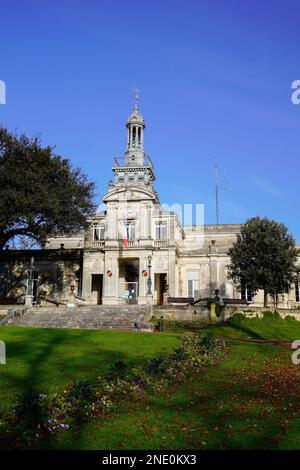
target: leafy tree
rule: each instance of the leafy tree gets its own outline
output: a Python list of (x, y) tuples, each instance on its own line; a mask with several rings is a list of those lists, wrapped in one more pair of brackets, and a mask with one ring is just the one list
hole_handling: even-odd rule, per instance
[(79, 168), (72, 168), (69, 161), (53, 153), (53, 147), (42, 147), (39, 137), (30, 139), (24, 135), (11, 134), (4, 128), (0, 128), (0, 251), (11, 240), (16, 237), (29, 237), (39, 244), (43, 244), (49, 236), (67, 235), (75, 232), (84, 227), (86, 223), (86, 217), (94, 213), (95, 207), (93, 201), (95, 184), (89, 181)]
[(228, 252), (231, 262), (228, 267), (228, 274), (240, 291), (244, 287), (254, 296), (260, 288), (264, 291), (264, 306), (267, 307), (268, 298), (268, 294), (272, 294), (276, 300), (278, 294), (287, 293), (295, 280), (295, 276), (298, 251), (295, 245), (295, 241), (285, 225), (266, 218), (255, 217), (248, 220), (241, 230), (234, 245)]

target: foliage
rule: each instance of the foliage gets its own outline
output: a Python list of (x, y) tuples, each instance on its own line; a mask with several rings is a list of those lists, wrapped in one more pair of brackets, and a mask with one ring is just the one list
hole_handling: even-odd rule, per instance
[(120, 361), (115, 362), (111, 368), (110, 369), (109, 373), (109, 377), (113, 379), (116, 378), (121, 378), (125, 376), (127, 366), (126, 365), (124, 362), (125, 361), (118, 360)]
[(289, 234), (286, 226), (275, 221), (264, 218), (256, 217), (248, 220), (246, 224), (242, 227), (241, 232), (237, 237), (237, 241), (228, 253), (231, 259), (228, 269), (228, 275), (239, 289), (247, 288), (252, 295), (256, 294), (259, 289), (263, 289), (265, 293), (265, 308), (267, 305), (267, 294), (271, 294), (276, 297), (279, 294), (287, 293), (290, 289), (295, 280), (296, 265), (298, 252), (293, 236)]
[(79, 168), (72, 168), (69, 161), (54, 153), (52, 146), (43, 147), (39, 138), (30, 139), (24, 135), (9, 133), (5, 128), (0, 128), (0, 249), (16, 237), (27, 237), (42, 245), (48, 237), (57, 235), (70, 234), (84, 227), (86, 223), (86, 217), (95, 212), (95, 206), (93, 202), (95, 184), (89, 181)]
[(193, 331), (197, 330), (202, 329), (208, 325), (209, 321), (205, 319), (185, 320), (169, 320), (165, 319), (164, 322), (164, 330), (167, 331), (189, 331), (187, 330)]
[(202, 338), (201, 337), (200, 346), (205, 351), (207, 351), (212, 354), (216, 347), (216, 340), (215, 336), (213, 332), (209, 332), (207, 335)]

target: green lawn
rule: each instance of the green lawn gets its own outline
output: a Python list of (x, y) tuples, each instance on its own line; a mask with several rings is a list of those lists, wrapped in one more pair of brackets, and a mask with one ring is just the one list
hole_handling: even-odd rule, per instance
[(16, 395), (28, 388), (32, 388), (45, 393), (58, 391), (75, 380), (89, 380), (93, 381), (100, 375), (105, 375), (114, 363), (121, 360), (130, 367), (146, 359), (163, 354), (176, 346), (178, 340), (176, 335), (163, 335), (135, 332), (52, 329), (44, 329), (13, 327), (0, 327), (0, 340), (5, 341), (7, 352), (7, 365), (0, 365), (0, 396), (1, 404), (9, 403)]
[[(284, 421), (290, 419), (291, 410), (282, 411), (282, 400), (278, 401), (278, 406), (272, 401), (272, 387), (269, 396), (263, 387), (261, 392), (256, 379), (259, 370), (278, 361), (286, 363), (287, 355), (285, 351), (269, 346), (250, 345), (232, 345), (228, 357), (196, 379), (175, 388), (169, 388), (166, 393), (152, 395), (146, 402), (138, 403), (122, 408), (111, 416), (99, 418), (70, 432), (65, 433), (58, 438), (42, 443), (41, 447), (60, 449), (234, 449), (245, 449), (278, 448), (289, 438)], [(293, 438), (294, 447), (300, 447), (300, 434), (298, 442)], [(283, 401), (287, 406), (290, 401), (288, 395)], [(246, 380), (247, 375), (252, 370), (251, 380)], [(298, 420), (293, 419), (295, 425)]]
[[(39, 448), (66, 449), (300, 449), (300, 367), (291, 364), (291, 349), (263, 344), (241, 343), (228, 341), (228, 354), (222, 361), (191, 381), (150, 396), (145, 401), (125, 404), (118, 410), (39, 443)], [(32, 330), (5, 328), (0, 331), (10, 336), (11, 344), (15, 341), (19, 346), (18, 353), (19, 369), (22, 363), (21, 356), (36, 365), (28, 366), (29, 370), (39, 369), (38, 380), (50, 388), (70, 382), (73, 377), (94, 377), (108, 370), (108, 365), (120, 358), (130, 364), (175, 346), (178, 336), (165, 333), (156, 335), (115, 332), (67, 331), (61, 330)], [(286, 320), (259, 320), (254, 318), (203, 328), (203, 332), (213, 329), (215, 333), (226, 338), (248, 338), (292, 340), (300, 339), (300, 323)], [(11, 388), (16, 388), (16, 368), (11, 364), (13, 381), (5, 377)], [(77, 338), (82, 352), (74, 355), (73, 348)], [(35, 354), (27, 349), (34, 341), (38, 350)], [(23, 373), (23, 386), (30, 383), (30, 376)], [(61, 368), (57, 367), (62, 360)]]
[(237, 322), (234, 318), (224, 324), (217, 324), (212, 328), (215, 333), (224, 336), (235, 338), (271, 339), (278, 340), (287, 340), (292, 341), (300, 339), (300, 322), (289, 318), (283, 319), (265, 319), (263, 320), (255, 317), (253, 318), (243, 318)]

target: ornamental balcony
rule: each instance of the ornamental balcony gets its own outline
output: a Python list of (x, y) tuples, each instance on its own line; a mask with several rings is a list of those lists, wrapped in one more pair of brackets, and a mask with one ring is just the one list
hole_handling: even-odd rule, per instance
[[(144, 154), (143, 159), (143, 163), (141, 164), (137, 162), (132, 161), (130, 165), (130, 166), (137, 167), (142, 167), (140, 168), (146, 167), (151, 168), (152, 172), (154, 172), (154, 167), (151, 159), (148, 155)], [(124, 157), (116, 157), (115, 156), (114, 161), (113, 169), (128, 167), (128, 158)]]

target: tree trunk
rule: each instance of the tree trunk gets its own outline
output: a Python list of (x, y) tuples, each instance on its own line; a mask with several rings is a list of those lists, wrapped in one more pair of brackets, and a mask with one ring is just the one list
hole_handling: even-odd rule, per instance
[(265, 289), (264, 291), (264, 307), (267, 308), (268, 306), (268, 293)]

